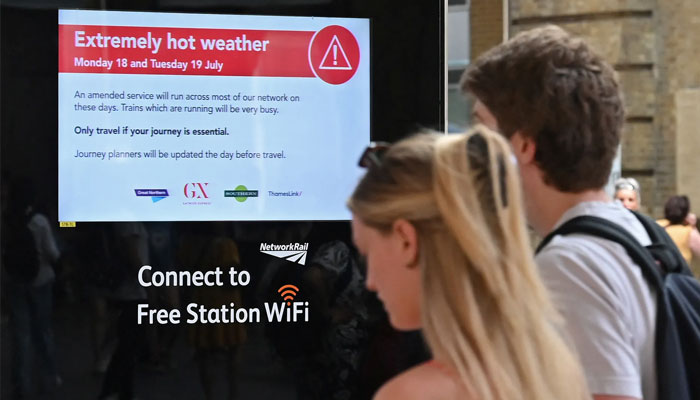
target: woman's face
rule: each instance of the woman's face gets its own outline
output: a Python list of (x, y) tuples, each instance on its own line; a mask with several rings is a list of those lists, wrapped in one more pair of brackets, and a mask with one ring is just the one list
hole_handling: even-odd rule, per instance
[(639, 205), (637, 199), (637, 195), (635, 191), (631, 189), (621, 189), (616, 192), (615, 198), (620, 201), (624, 207), (630, 210), (635, 210), (635, 211), (639, 209)]
[(421, 317), (420, 306), (422, 297), (420, 268), (417, 263), (417, 239), (415, 229), (408, 221), (400, 220), (395, 223), (390, 232), (385, 233), (367, 225), (357, 217), (353, 216), (352, 224), (353, 240), (360, 253), (366, 258), (367, 272), (367, 280), (366, 285), (368, 289), (377, 293), (389, 315), (390, 321), (393, 327), (400, 330), (415, 330), (421, 328)]

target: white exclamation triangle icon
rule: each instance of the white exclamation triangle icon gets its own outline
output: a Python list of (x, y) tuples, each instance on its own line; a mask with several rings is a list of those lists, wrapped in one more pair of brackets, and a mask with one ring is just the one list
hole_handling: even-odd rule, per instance
[[(353, 68), (350, 63), (346, 55), (344, 50), (339, 41), (337, 36), (334, 35), (324, 56), (319, 66), (319, 69), (332, 70), (352, 70)], [(339, 66), (338, 54), (339, 52), (342, 57)], [(329, 56), (332, 51), (332, 64), (330, 63)]]

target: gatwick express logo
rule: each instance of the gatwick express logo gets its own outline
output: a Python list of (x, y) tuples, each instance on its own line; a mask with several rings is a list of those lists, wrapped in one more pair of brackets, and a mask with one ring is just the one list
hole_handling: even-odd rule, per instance
[(184, 186), (184, 193), (186, 198), (191, 199), (205, 199), (209, 198), (207, 192), (207, 188), (209, 183), (201, 183), (186, 183)]
[(266, 254), (295, 263), (302, 265), (305, 265), (309, 243), (291, 243), (282, 245), (265, 243), (260, 243), (260, 252)]
[(185, 184), (183, 189), (185, 198), (191, 201), (182, 202), (187, 205), (208, 205), (212, 203), (206, 199), (209, 199), (208, 188), (209, 182), (192, 182)]

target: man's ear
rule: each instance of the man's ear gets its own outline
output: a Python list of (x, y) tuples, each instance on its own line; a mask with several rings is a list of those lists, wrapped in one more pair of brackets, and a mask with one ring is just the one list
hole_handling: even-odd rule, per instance
[(414, 225), (405, 219), (398, 219), (393, 223), (392, 230), (396, 240), (397, 250), (402, 263), (404, 263), (408, 266), (412, 266), (416, 265), (418, 257), (418, 238), (416, 229)]
[(517, 131), (511, 136), (510, 140), (512, 149), (517, 160), (520, 165), (527, 165), (533, 163), (535, 159), (536, 149), (536, 144), (532, 138), (524, 135), (521, 131)]

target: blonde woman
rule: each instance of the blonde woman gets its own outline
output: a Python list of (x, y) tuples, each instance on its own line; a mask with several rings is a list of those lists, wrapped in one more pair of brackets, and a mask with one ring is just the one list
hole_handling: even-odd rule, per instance
[(560, 321), (536, 272), (522, 214), (520, 187), (508, 144), (498, 135), (481, 126), (469, 133), (460, 135), (420, 134), (386, 148), (368, 148), (359, 163), (368, 168), (347, 204), (353, 214), (353, 238), (358, 249), (367, 259), (367, 286), (378, 293), (395, 328), (402, 330), (422, 329), (433, 355), (433, 360), (403, 373), (387, 383), (377, 392), (375, 399), (570, 400), (590, 399), (576, 358), (560, 336)]

